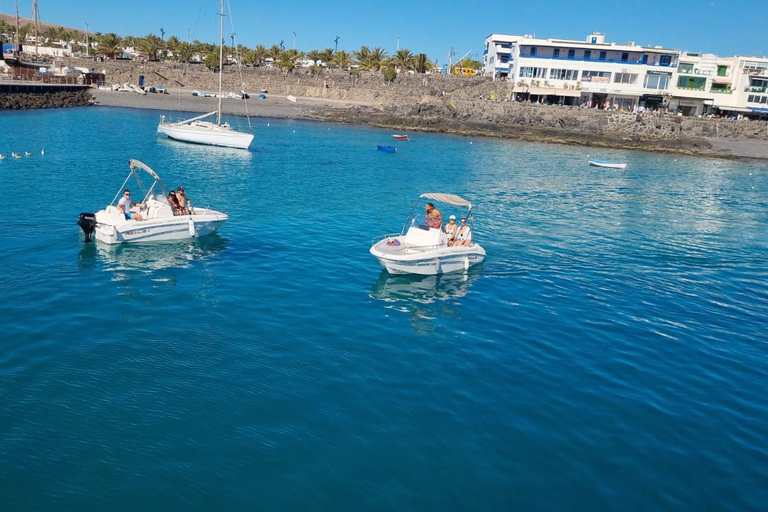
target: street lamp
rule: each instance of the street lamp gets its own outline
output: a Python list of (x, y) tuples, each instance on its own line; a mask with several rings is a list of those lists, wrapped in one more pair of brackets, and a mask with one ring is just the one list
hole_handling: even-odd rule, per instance
[(337, 52), (338, 42), (340, 38), (339, 36), (336, 36), (335, 40), (334, 38), (335, 44), (335, 48), (334, 53), (336, 53)]
[(296, 47), (296, 38), (297, 34), (294, 30), (293, 35), (293, 48), (295, 51)]
[(85, 23), (86, 29), (86, 57), (90, 56), (89, 55), (89, 23)]

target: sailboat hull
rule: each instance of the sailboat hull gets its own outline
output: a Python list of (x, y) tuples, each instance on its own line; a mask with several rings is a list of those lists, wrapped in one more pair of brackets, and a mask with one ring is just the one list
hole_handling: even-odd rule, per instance
[(158, 133), (164, 134), (169, 138), (185, 142), (192, 143), (244, 149), (248, 149), (255, 135), (238, 131), (233, 129), (227, 125), (218, 125), (214, 123), (201, 121), (197, 121), (192, 123), (161, 123), (158, 127)]

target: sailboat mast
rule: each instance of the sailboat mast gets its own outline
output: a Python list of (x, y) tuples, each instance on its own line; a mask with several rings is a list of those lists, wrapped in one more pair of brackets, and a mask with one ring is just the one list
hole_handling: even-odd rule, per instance
[(221, 125), (222, 103), (222, 91), (223, 69), (223, 50), (224, 46), (223, 31), (224, 3), (224, 0), (221, 0), (220, 23), (220, 46), (219, 65), (219, 89), (218, 98), (217, 121), (217, 125)]
[(33, 0), (33, 16), (35, 27), (35, 52), (36, 60), (38, 57), (38, 46), (39, 24), (39, 20), (38, 7), (37, 0)]
[(15, 32), (15, 49), (14, 47), (15, 52), (19, 53), (20, 52), (19, 45), (19, 17), (18, 4), (18, 0), (16, 2), (16, 16), (15, 25), (16, 23)]

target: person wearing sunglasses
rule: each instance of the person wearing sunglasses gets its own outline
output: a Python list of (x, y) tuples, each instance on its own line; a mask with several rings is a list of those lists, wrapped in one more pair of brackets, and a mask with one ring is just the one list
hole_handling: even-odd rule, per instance
[(142, 208), (146, 206), (142, 203), (131, 202), (131, 194), (130, 190), (126, 189), (123, 196), (119, 201), (117, 207), (119, 211), (124, 214), (126, 220), (144, 220), (141, 214), (130, 211), (131, 207), (136, 206)]

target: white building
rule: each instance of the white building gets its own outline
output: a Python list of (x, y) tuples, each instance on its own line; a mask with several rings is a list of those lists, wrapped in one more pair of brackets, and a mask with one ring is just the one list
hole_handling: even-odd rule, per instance
[(665, 92), (672, 86), (672, 78), (678, 62), (679, 51), (658, 47), (649, 48), (638, 46), (631, 42), (625, 45), (606, 43), (604, 34), (592, 33), (583, 41), (559, 39), (539, 39), (532, 36), (508, 36), (493, 34), (486, 39), (483, 61), (485, 75), (509, 81), (517, 98), (566, 104), (576, 104), (596, 107), (633, 109), (639, 106), (658, 106), (662, 104)]
[(768, 59), (753, 57), (725, 57), (653, 47), (638, 46), (631, 42), (625, 45), (605, 42), (605, 35), (594, 32), (582, 41), (558, 39), (541, 39), (528, 35), (521, 36), (492, 34), (486, 38), (483, 57), (484, 75), (509, 82), (515, 99), (603, 108), (635, 109), (639, 107), (664, 108), (685, 115), (717, 114), (758, 116), (768, 114)]

